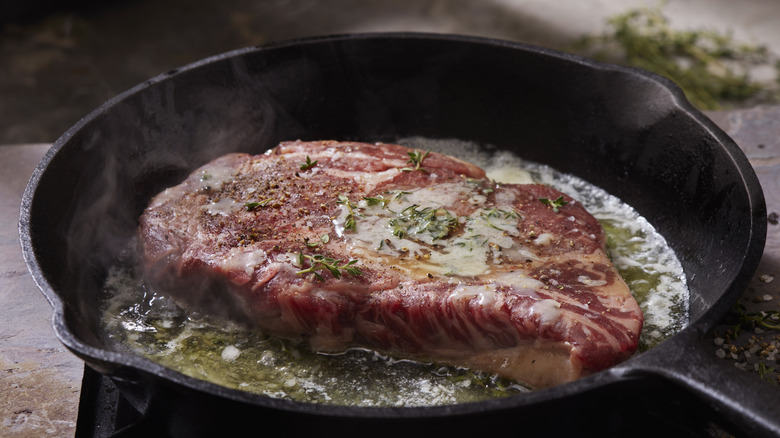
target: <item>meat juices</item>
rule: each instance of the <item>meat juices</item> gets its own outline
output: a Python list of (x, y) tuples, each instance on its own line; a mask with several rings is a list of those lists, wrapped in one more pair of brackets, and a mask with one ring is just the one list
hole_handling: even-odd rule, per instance
[(316, 351), (336, 352), (360, 346), (398, 357), (445, 363), (498, 374), (536, 388), (560, 384), (606, 368), (627, 358), (636, 350), (644, 318), (628, 288), (605, 253), (603, 228), (580, 204), (564, 194), (544, 185), (499, 184), (487, 179), (482, 169), (443, 154), (408, 149), (399, 145), (327, 141), (319, 142), (285, 142), (263, 155), (228, 154), (194, 171), (184, 182), (157, 195), (140, 218), (140, 243), (147, 281), (160, 291), (171, 294), (183, 307), (245, 323), (271, 335), (306, 339)]

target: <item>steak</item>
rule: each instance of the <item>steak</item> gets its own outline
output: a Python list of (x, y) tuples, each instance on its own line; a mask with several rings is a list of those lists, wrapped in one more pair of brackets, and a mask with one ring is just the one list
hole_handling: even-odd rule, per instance
[(500, 184), (488, 179), (483, 169), (443, 154), (413, 150), (398, 145), (327, 141), (312, 142), (284, 142), (261, 156), (233, 152), (195, 170), (185, 181), (155, 196), (139, 219), (139, 241), (147, 283), (158, 290), (169, 294), (184, 307), (249, 325), (270, 335), (307, 340), (316, 351), (335, 352), (364, 347), (396, 357), (444, 363), (498, 374), (537, 389), (563, 383), (614, 365), (635, 352), (643, 322), (641, 310), (605, 252), (605, 234), (599, 223), (580, 203), (551, 187), (533, 184)]

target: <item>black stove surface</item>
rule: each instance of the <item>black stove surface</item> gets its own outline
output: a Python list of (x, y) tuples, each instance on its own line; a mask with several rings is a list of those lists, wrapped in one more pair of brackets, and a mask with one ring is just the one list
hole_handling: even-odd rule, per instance
[[(603, 418), (593, 418), (594, 423), (600, 424), (598, 435), (602, 437), (613, 436), (662, 436), (711, 437), (735, 437), (715, 424), (712, 411), (701, 407), (685, 396), (680, 398), (676, 391), (663, 391), (664, 395), (660, 397), (652, 397), (652, 403), (641, 402), (642, 398), (623, 400), (624, 409), (605, 409)], [(85, 366), (75, 438), (86, 438), (169, 437), (162, 432), (166, 428), (162, 425), (151, 421), (133, 407), (111, 380), (89, 367)], [(580, 436), (591, 436), (586, 433)]]
[(93, 370), (90, 366), (85, 366), (79, 409), (76, 428), (75, 438), (118, 438), (144, 436), (153, 437), (161, 437), (160, 428), (156, 425), (148, 424), (143, 415), (135, 409), (117, 388), (111, 379)]

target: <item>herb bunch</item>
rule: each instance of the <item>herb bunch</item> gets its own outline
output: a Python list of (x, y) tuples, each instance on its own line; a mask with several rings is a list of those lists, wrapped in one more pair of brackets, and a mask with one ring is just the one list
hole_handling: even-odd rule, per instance
[(397, 213), (397, 216), (389, 221), (393, 234), (399, 238), (403, 238), (409, 235), (429, 233), (433, 240), (446, 238), (458, 225), (458, 219), (447, 210), (443, 208), (423, 207), (422, 209), (418, 204), (414, 204)]
[[(766, 47), (761, 45), (740, 44), (733, 41), (730, 35), (707, 30), (673, 30), (666, 16), (657, 8), (639, 8), (610, 18), (607, 24), (612, 31), (599, 35), (583, 37), (571, 46), (570, 50), (603, 61), (638, 67), (664, 76), (674, 81), (681, 87), (692, 104), (703, 110), (721, 109), (725, 104), (743, 101), (749, 98), (759, 98), (776, 102), (778, 98), (777, 84), (762, 84), (752, 79), (749, 73), (752, 68), (771, 65), (771, 56)], [(780, 61), (773, 66), (776, 71), (780, 70)]]

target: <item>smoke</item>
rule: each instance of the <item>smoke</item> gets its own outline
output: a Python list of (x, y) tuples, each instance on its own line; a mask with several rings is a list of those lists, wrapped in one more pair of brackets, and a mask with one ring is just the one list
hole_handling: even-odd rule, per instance
[(65, 243), (64, 278), (66, 300), (90, 334), (99, 332), (102, 281), (121, 253), (132, 244), (137, 232), (138, 218), (150, 199), (163, 189), (179, 183), (193, 170), (206, 162), (230, 152), (260, 153), (275, 145), (283, 135), (282, 131), (300, 132), (300, 125), (283, 108), (275, 92), (294, 66), (283, 65), (276, 69), (250, 71), (244, 57), (237, 56), (172, 72), (140, 85), (99, 108), (69, 132), (61, 151), (50, 166), (49, 172), (65, 172), (63, 177), (52, 176), (67, 186), (59, 189), (70, 197), (61, 201), (65, 211), (46, 211), (45, 214), (62, 216), (60, 232)]

